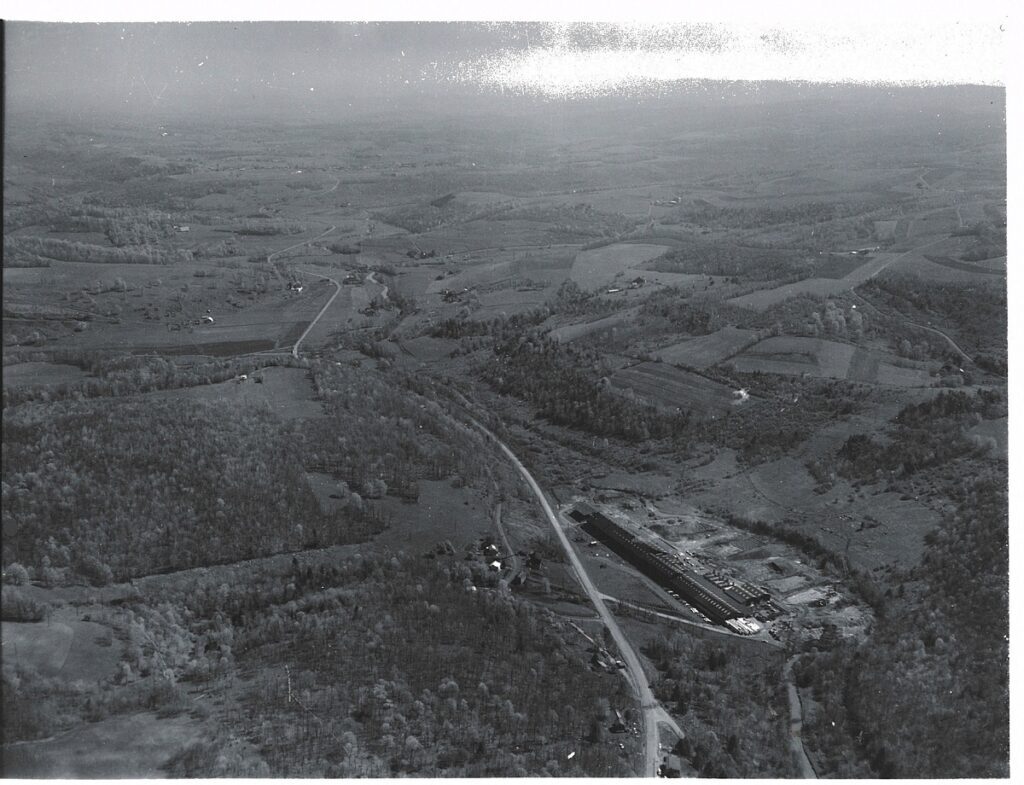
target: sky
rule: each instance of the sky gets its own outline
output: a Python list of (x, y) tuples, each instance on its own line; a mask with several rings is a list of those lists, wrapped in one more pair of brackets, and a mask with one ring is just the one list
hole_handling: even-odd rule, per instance
[(678, 89), (699, 78), (723, 81), (793, 80), (823, 83), (918, 84), (1006, 84), (1005, 17), (963, 14), (964, 18), (922, 17), (913, 25), (879, 24), (877, 19), (850, 20), (743, 18), (729, 21), (659, 24), (629, 22), (375, 23), (272, 22), (58, 23), (11, 22), (6, 27), (7, 106), (15, 112), (37, 107), (77, 112), (159, 113), (331, 114), (346, 110), (393, 109), (473, 95), (533, 96), (548, 100), (570, 100)]

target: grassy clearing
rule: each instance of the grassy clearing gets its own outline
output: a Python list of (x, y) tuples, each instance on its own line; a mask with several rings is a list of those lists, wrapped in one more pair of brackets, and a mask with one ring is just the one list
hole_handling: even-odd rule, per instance
[(711, 367), (740, 351), (755, 341), (757, 337), (757, 331), (726, 326), (716, 332), (683, 341), (660, 350), (655, 354), (666, 363), (684, 365), (699, 369)]
[(880, 363), (877, 374), (877, 380), (879, 384), (897, 387), (928, 387), (933, 383), (933, 379), (927, 370), (922, 368), (912, 368), (897, 366), (890, 363)]
[[(268, 408), (286, 420), (322, 417), (324, 412), (314, 397), (314, 391), (307, 372), (299, 368), (269, 367), (253, 372), (245, 382), (234, 381), (149, 393), (145, 396), (156, 400), (185, 399), (194, 401), (225, 402), (245, 407)], [(256, 382), (256, 378), (262, 378), (261, 384)]]
[(1005, 267), (1002, 269), (984, 266), (977, 264), (955, 260), (947, 256), (929, 255), (927, 254), (923, 257), (930, 262), (951, 269), (978, 275), (1006, 276), (1006, 271)]
[(495, 534), (491, 513), (484, 499), (475, 491), (469, 488), (457, 488), (449, 481), (420, 480), (419, 485), (419, 497), (416, 504), (409, 504), (390, 496), (381, 500), (380, 507), (392, 523), (377, 539), (395, 548), (409, 548), (413, 554), (428, 549), (445, 540), (450, 540), (457, 549), (485, 535)]
[(13, 622), (3, 621), (2, 626), (2, 634), (4, 650), (4, 660), (16, 666), (33, 668), (43, 676), (55, 676), (61, 671), (70, 651), (75, 632), (68, 624), (57, 622)]
[(41, 362), (26, 362), (3, 366), (3, 385), (15, 387), (28, 386), (41, 384), (45, 385), (67, 383), (74, 383), (84, 378), (85, 374), (81, 369), (71, 365)]
[(699, 416), (709, 416), (726, 411), (733, 405), (734, 399), (733, 391), (728, 387), (696, 374), (681, 370), (665, 364), (645, 362), (615, 372), (611, 379), (613, 386), (627, 390), (662, 407), (690, 411)]
[(638, 308), (630, 308), (613, 314), (609, 316), (591, 321), (565, 325), (552, 329), (549, 334), (551, 338), (560, 342), (570, 342), (591, 334), (627, 323), (636, 317)]
[(811, 278), (770, 289), (756, 291), (728, 300), (731, 305), (747, 308), (761, 312), (787, 299), (803, 294), (822, 297), (836, 295), (854, 288), (874, 276), (897, 258), (896, 254), (881, 253), (876, 255), (839, 279), (825, 278)]
[(732, 364), (740, 372), (758, 372), (797, 375), (806, 374), (817, 377), (843, 379), (847, 378), (852, 358), (856, 350), (855, 346), (816, 338), (789, 336), (774, 336), (760, 342), (732, 360)]
[(625, 243), (618, 243), (604, 247), (580, 252), (572, 265), (571, 278), (584, 289), (593, 290), (611, 284), (616, 277), (637, 266), (660, 256), (668, 250), (667, 246), (660, 245)]
[(164, 778), (168, 775), (162, 768), (175, 753), (206, 736), (205, 724), (184, 716), (161, 718), (151, 711), (115, 717), (82, 726), (51, 740), (4, 746), (4, 776), (19, 778), (76, 779), (119, 778)]

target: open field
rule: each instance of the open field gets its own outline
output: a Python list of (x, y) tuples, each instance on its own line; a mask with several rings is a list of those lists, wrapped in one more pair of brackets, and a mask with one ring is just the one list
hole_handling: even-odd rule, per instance
[(553, 292), (553, 288), (538, 290), (527, 290), (505, 289), (483, 294), (478, 297), (481, 307), (473, 312), (472, 318), (480, 320), (526, 312), (542, 306)]
[(59, 674), (70, 651), (75, 632), (68, 624), (57, 622), (39, 622), (25, 623), (3, 621), (1, 630), (3, 641), (4, 661), (18, 666), (33, 668), (43, 675), (52, 676)]
[(740, 351), (754, 342), (757, 338), (757, 331), (727, 326), (715, 332), (707, 335), (691, 338), (657, 351), (656, 355), (667, 363), (683, 365), (699, 369), (711, 367)]
[(792, 297), (802, 294), (824, 297), (841, 293), (852, 289), (874, 276), (898, 259), (900, 255), (889, 253), (879, 253), (874, 255), (854, 270), (840, 278), (810, 278), (771, 289), (758, 291), (728, 300), (730, 304), (758, 311), (763, 311), (774, 305)]
[(978, 275), (985, 275), (1006, 276), (1005, 261), (1005, 257), (1001, 257), (1004, 266), (1001, 269), (993, 266), (985, 266), (980, 264), (961, 261), (953, 259), (947, 256), (925, 255), (925, 259), (932, 263), (948, 268)]
[(609, 285), (632, 269), (663, 254), (668, 248), (667, 246), (635, 243), (618, 243), (596, 249), (580, 252), (574, 261), (570, 277), (584, 289), (592, 291)]
[(815, 338), (787, 336), (774, 336), (761, 341), (732, 359), (732, 363), (737, 370), (744, 372), (760, 372), (818, 376), (827, 378), (846, 379), (856, 346)]
[(430, 549), (445, 540), (450, 540), (458, 550), (482, 536), (494, 533), (492, 515), (481, 496), (470, 488), (453, 488), (449, 481), (419, 480), (419, 500), (413, 505), (389, 496), (380, 501), (380, 507), (389, 521), (389, 526), (377, 537), (378, 541), (394, 548), (406, 548), (416, 553)]
[[(93, 621), (81, 620), (79, 610), (65, 606), (57, 606), (47, 621), (27, 623), (2, 621), (3, 661), (37, 671), (43, 676), (60, 678), (69, 682), (78, 681), (93, 682), (112, 678), (123, 653), (123, 644), (113, 634), (111, 628)], [(52, 591), (32, 587), (32, 591), (26, 593), (44, 602), (53, 599)]]
[(645, 362), (615, 372), (610, 380), (615, 388), (630, 390), (635, 394), (660, 406), (675, 410), (692, 411), (696, 416), (707, 417), (726, 411), (734, 405), (736, 398), (730, 388), (694, 373), (681, 370), (665, 364)]
[[(227, 401), (237, 405), (253, 407), (266, 407), (285, 419), (301, 419), (323, 417), (321, 405), (313, 398), (314, 392), (306, 370), (299, 368), (267, 367), (252, 372), (245, 381), (234, 380), (214, 384), (147, 393), (145, 397), (155, 399), (183, 399), (214, 402)], [(256, 379), (263, 380), (259, 384)]]
[(162, 778), (168, 777), (163, 767), (172, 756), (191, 744), (207, 737), (209, 730), (204, 724), (186, 716), (159, 718), (153, 711), (119, 716), (84, 725), (52, 739), (4, 746), (4, 775), (8, 777), (57, 779)]
[(635, 318), (638, 312), (638, 308), (629, 308), (595, 320), (564, 325), (551, 330), (549, 336), (555, 340), (562, 342), (570, 342), (588, 335), (628, 323)]
[(838, 379), (897, 387), (927, 387), (935, 383), (927, 363), (900, 358), (879, 350), (817, 338), (793, 336), (776, 336), (765, 339), (729, 360), (733, 367), (740, 372), (756, 372)]
[(75, 366), (42, 362), (26, 362), (7, 365), (3, 367), (3, 385), (14, 387), (37, 385), (45, 385), (77, 382), (85, 377), (85, 373)]

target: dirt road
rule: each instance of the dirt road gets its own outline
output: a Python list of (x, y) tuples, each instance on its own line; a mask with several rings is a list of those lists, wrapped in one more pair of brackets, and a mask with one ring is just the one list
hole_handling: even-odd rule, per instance
[(298, 270), (304, 274), (324, 279), (331, 282), (335, 285), (336, 290), (303, 332), (294, 345), (292, 349), (292, 356), (297, 359), (300, 344), (304, 340), (320, 319), (324, 315), (341, 291), (341, 286), (339, 282), (333, 278), (322, 274), (304, 270)]
[(324, 237), (332, 232), (336, 229), (336, 225), (331, 225), (328, 229), (315, 237), (307, 239), (287, 247), (271, 253), (267, 257), (267, 262), (273, 262), (274, 257), (278, 256), (291, 250), (303, 247), (311, 243)]

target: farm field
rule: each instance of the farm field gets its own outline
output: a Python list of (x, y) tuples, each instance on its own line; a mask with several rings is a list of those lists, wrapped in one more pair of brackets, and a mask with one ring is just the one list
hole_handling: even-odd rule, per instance
[[(314, 391), (307, 372), (301, 368), (267, 367), (252, 372), (245, 381), (235, 380), (206, 385), (147, 393), (145, 397), (155, 399), (185, 399), (214, 402), (226, 401), (243, 406), (268, 408), (287, 420), (323, 417), (322, 407), (314, 398)], [(257, 378), (262, 379), (260, 383), (255, 382)]]
[(627, 390), (662, 407), (692, 412), (699, 417), (711, 417), (723, 412), (735, 405), (736, 398), (730, 388), (701, 376), (660, 363), (645, 362), (616, 371), (610, 379), (614, 387)]
[[(592, 250), (582, 251), (577, 255), (572, 267), (570, 278), (586, 290), (591, 291), (610, 285), (618, 278), (624, 276), (630, 270), (661, 255), (668, 250), (668, 246), (633, 243), (617, 243)], [(638, 271), (638, 275), (647, 275)]]
[(794, 336), (776, 336), (761, 341), (730, 360), (733, 367), (740, 372), (755, 372), (840, 379), (864, 383), (906, 388), (931, 386), (934, 382), (928, 363), (898, 358), (885, 352), (823, 339)]
[(774, 336), (761, 341), (732, 359), (733, 366), (740, 372), (759, 372), (817, 376), (827, 378), (846, 379), (849, 371), (851, 360), (857, 348), (852, 345), (814, 338), (787, 336)]
[(66, 608), (56, 608), (48, 621), (27, 623), (3, 621), (2, 628), (5, 662), (37, 670), (41, 675), (60, 678), (69, 682), (106, 680), (114, 675), (123, 651), (123, 645), (113, 636), (111, 628), (95, 622), (80, 620), (77, 610)]
[(549, 332), (549, 336), (555, 340), (562, 342), (570, 342), (594, 333), (628, 323), (635, 318), (638, 312), (638, 308), (629, 308), (617, 312), (609, 316), (586, 322), (573, 323), (554, 328)]
[(434, 547), (444, 540), (450, 540), (454, 543), (468, 542), (493, 532), (492, 517), (479, 493), (467, 487), (454, 489), (450, 481), (419, 480), (419, 498), (414, 505), (389, 496), (381, 500), (380, 507), (389, 525), (378, 537), (379, 541), (395, 548), (409, 548), (416, 554)]
[(4, 773), (6, 777), (59, 779), (136, 778), (158, 779), (168, 777), (163, 767), (175, 755), (191, 744), (207, 737), (210, 729), (202, 723), (187, 716), (160, 719), (153, 711), (118, 716), (81, 726), (54, 739), (4, 746)]
[(491, 319), (526, 312), (542, 306), (553, 292), (551, 288), (544, 290), (523, 290), (509, 289), (499, 290), (479, 295), (479, 302), (481, 307), (473, 312), (473, 318), (477, 320)]
[(876, 275), (898, 259), (900, 255), (889, 253), (879, 253), (874, 255), (857, 268), (840, 278), (811, 278), (770, 289), (758, 291), (730, 299), (729, 304), (758, 311), (763, 311), (787, 299), (802, 294), (824, 297), (839, 294), (852, 289)]
[(726, 326), (713, 333), (686, 340), (657, 351), (656, 355), (665, 362), (703, 369), (716, 365), (756, 341), (758, 333), (754, 330)]
[(76, 366), (62, 364), (42, 362), (23, 362), (3, 366), (3, 385), (14, 387), (34, 385), (46, 385), (77, 382), (85, 377), (85, 373)]

